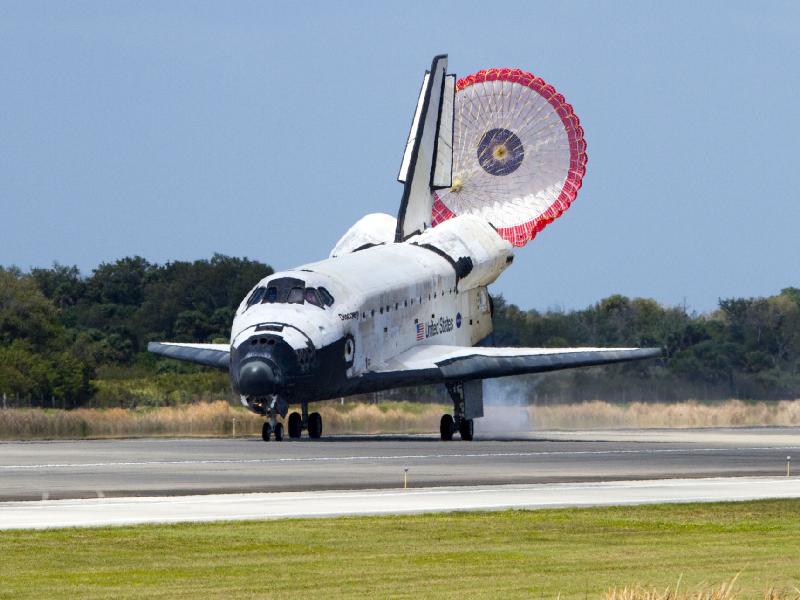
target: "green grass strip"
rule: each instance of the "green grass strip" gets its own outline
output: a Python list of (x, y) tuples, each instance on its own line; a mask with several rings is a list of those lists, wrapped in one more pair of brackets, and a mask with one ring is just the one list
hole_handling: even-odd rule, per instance
[(765, 588), (789, 589), (800, 585), (800, 499), (757, 502), (578, 509), (293, 520), (0, 532), (0, 598), (262, 598), (310, 597), (477, 598), (601, 598), (609, 588), (638, 584), (663, 588), (674, 585), (682, 575), (681, 589), (717, 584), (741, 573), (736, 583), (742, 598), (763, 597)]

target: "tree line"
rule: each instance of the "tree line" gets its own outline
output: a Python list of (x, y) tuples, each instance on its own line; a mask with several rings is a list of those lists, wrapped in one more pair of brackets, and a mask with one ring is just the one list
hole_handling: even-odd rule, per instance
[(529, 380), (532, 394), (541, 401), (571, 401), (588, 399), (662, 401), (685, 400), (709, 400), (729, 398), (770, 400), (800, 398), (800, 289), (790, 287), (771, 297), (719, 299), (717, 309), (708, 314), (689, 313), (682, 307), (662, 306), (654, 300), (613, 295), (583, 310), (567, 311), (525, 311), (496, 299), (495, 345), (560, 347), (581, 346), (662, 347), (665, 358), (594, 369), (578, 369)]
[[(135, 256), (100, 265), (85, 277), (76, 267), (60, 265), (27, 271), (0, 267), (0, 396), (5, 394), (8, 405), (18, 402), (36, 406), (74, 407), (93, 404), (97, 390), (94, 381), (134, 374), (154, 378), (166, 373), (193, 372), (200, 369), (146, 354), (147, 341), (227, 342), (235, 309), (254, 283), (273, 272), (269, 264), (216, 254), (210, 260), (182, 261), (156, 264)], [(653, 300), (614, 295), (580, 311), (524, 310), (500, 297), (494, 297), (495, 344), (501, 346), (565, 347), (574, 346), (656, 346), (664, 348), (664, 359), (602, 368), (582, 369), (514, 380), (518, 390), (521, 384), (526, 398), (544, 402), (578, 401), (586, 399), (629, 400), (667, 400), (736, 398), (751, 399), (800, 398), (800, 289), (790, 287), (771, 297), (720, 299), (718, 309), (708, 314), (688, 313), (684, 308), (663, 306)], [(417, 397), (432, 393), (423, 387), (390, 394)]]
[(158, 360), (146, 352), (147, 342), (153, 340), (196, 341), (228, 341), (235, 308), (255, 282), (273, 272), (271, 267), (261, 262), (216, 254), (210, 260), (178, 261), (158, 265), (137, 256), (101, 264), (84, 278), (75, 266), (54, 265), (51, 269), (35, 268), (26, 273), (14, 268), (0, 268), (0, 395), (35, 406), (73, 407), (90, 404), (96, 393), (92, 381), (98, 378), (199, 370), (173, 361)]

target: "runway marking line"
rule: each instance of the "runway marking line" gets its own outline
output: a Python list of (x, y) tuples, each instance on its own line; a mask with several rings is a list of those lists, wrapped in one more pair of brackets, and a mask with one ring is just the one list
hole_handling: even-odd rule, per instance
[(308, 462), (339, 462), (395, 460), (417, 460), (447, 458), (504, 458), (517, 457), (599, 455), (700, 453), (759, 451), (793, 451), (800, 450), (800, 446), (773, 446), (775, 447), (701, 448), (640, 449), (620, 450), (572, 451), (540, 451), (530, 452), (438, 454), (353, 456), (338, 457), (334, 456), (270, 458), (250, 459), (214, 459), (155, 461), (102, 462), (90, 463), (59, 463), (16, 465), (0, 465), (0, 470), (20, 470), (90, 468), (128, 466), (202, 465), (215, 464), (266, 464)]
[(429, 512), (572, 507), (747, 500), (800, 497), (800, 479), (788, 480), (782, 477), (720, 478), (703, 479), (643, 480), (573, 484), (546, 484), (435, 488), (411, 490), (369, 490), (273, 493), (223, 494), (193, 496), (71, 500), (0, 503), (0, 529), (37, 528), (135, 524), (293, 518), (314, 518), (353, 515), (411, 514)]
[[(0, 502), (0, 509), (10, 507), (37, 510), (46, 505), (69, 508), (91, 505), (112, 505), (116, 507), (130, 507), (142, 505), (206, 504), (220, 499), (230, 504), (249, 502), (253, 497), (278, 498), (288, 501), (309, 499), (322, 500), (376, 498), (405, 498), (413, 496), (448, 496), (454, 493), (483, 494), (494, 494), (499, 491), (524, 493), (534, 489), (557, 492), (574, 492), (612, 488), (619, 490), (648, 488), (653, 489), (663, 488), (696, 487), (698, 483), (721, 486), (726, 485), (752, 485), (753, 478), (718, 477), (720, 478), (608, 481), (578, 483), (559, 483), (485, 486), (478, 487), (462, 486), (453, 486), (434, 488), (395, 490), (378, 489), (372, 490), (309, 491), (303, 492), (259, 492), (224, 494), (198, 494), (178, 496), (146, 496), (131, 498), (97, 498), (50, 500), (35, 500)], [(766, 477), (758, 479), (760, 483), (786, 483), (785, 478)]]

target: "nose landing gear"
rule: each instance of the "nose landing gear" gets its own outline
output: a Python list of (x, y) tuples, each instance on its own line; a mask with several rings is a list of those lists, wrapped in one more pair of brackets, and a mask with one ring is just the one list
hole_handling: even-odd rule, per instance
[(274, 427), (270, 422), (265, 422), (262, 427), (262, 441), (270, 441), (272, 435), (274, 434), (275, 441), (282, 441), (284, 436), (282, 423), (275, 423)]
[(270, 399), (264, 402), (264, 412), (267, 420), (262, 427), (262, 441), (269, 441), (274, 436), (275, 441), (282, 441), (284, 433), (283, 424), (276, 421), (278, 416), (285, 417), (288, 411), (288, 403), (282, 398), (274, 394)]

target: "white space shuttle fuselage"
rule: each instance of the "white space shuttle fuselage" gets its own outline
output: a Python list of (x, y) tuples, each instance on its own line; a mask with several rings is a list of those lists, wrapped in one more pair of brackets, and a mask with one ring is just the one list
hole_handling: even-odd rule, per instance
[[(382, 243), (271, 275), (258, 283), (237, 310), (231, 337), (231, 373), (234, 385), (246, 397), (248, 391), (237, 376), (242, 362), (259, 355), (273, 354), (267, 335), (279, 334), (303, 360), (282, 367), (283, 390), (289, 402), (294, 395), (305, 401), (346, 395), (356, 389), (368, 391), (360, 380), (363, 375), (392, 369), (391, 360), (410, 348), (423, 345), (476, 346), (488, 339), (492, 332), (491, 301), (487, 288), (512, 261), (511, 245), (500, 237), (488, 223), (472, 215), (455, 218), (400, 243)], [(333, 300), (328, 306), (323, 302), (288, 302), (288, 294), (281, 296), (277, 289), (268, 301), (266, 295), (272, 282), (291, 281), (290, 288), (301, 288), (313, 295), (323, 288)], [(377, 381), (367, 389), (379, 389), (384, 386)], [(384, 387), (393, 387), (392, 382), (387, 380)], [(285, 378), (293, 373), (292, 384)]]

